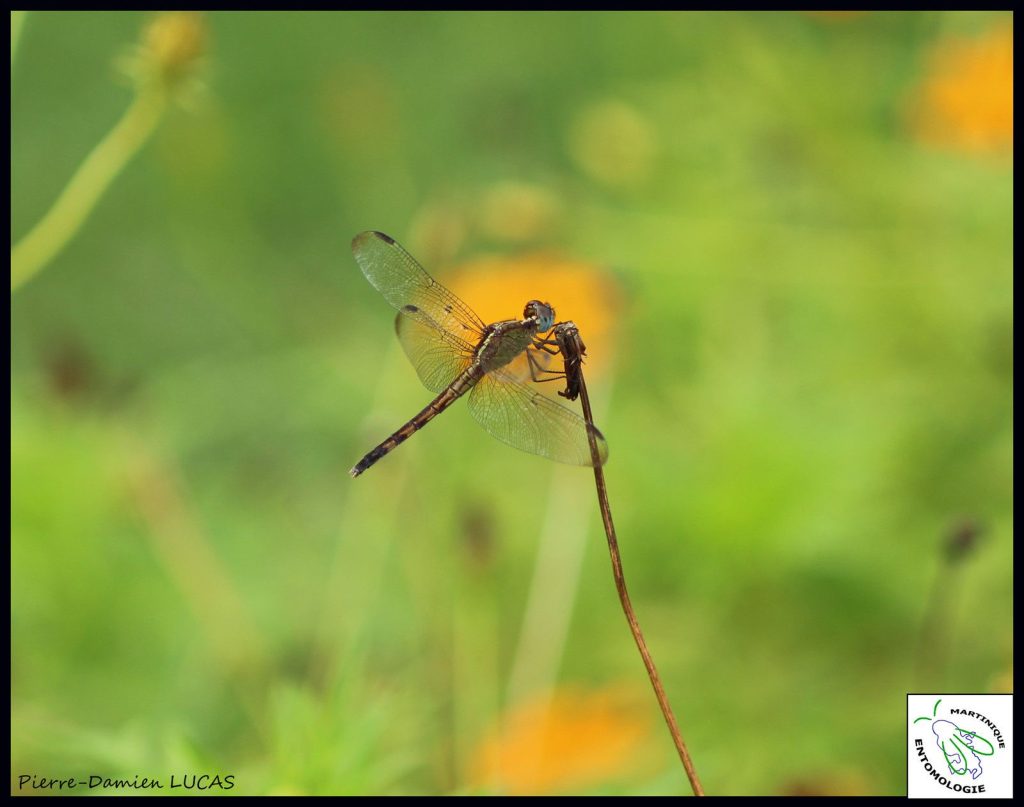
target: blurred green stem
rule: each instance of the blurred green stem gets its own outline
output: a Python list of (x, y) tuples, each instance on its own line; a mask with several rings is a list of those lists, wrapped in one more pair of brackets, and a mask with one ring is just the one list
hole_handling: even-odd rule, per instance
[(104, 192), (152, 134), (167, 107), (167, 96), (160, 86), (154, 83), (140, 90), (122, 118), (86, 158), (44, 217), (13, 247), (11, 255), (11, 291), (15, 291), (48, 264), (75, 235)]
[(11, 11), (11, 65), (13, 66), (24, 25), (25, 20), (28, 12), (24, 11)]

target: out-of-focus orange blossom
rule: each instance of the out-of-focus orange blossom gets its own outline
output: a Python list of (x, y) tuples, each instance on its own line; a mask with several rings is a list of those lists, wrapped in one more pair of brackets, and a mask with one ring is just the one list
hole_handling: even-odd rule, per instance
[(916, 137), (926, 143), (973, 153), (1010, 153), (1013, 145), (1013, 34), (1012, 24), (1002, 23), (977, 38), (949, 38), (938, 43), (933, 47), (926, 76), (914, 93), (910, 108), (911, 124)]
[(620, 294), (612, 278), (592, 265), (547, 254), (533, 254), (524, 256), (482, 259), (464, 264), (445, 278), (445, 283), (472, 307), (486, 323), (522, 317), (524, 304), (533, 298), (549, 303), (555, 308), (556, 322), (571, 320), (576, 323), (587, 349), (585, 371), (588, 377), (608, 366), (612, 345), (610, 330), (619, 302)]
[(472, 786), (494, 789), (513, 795), (551, 793), (582, 790), (615, 780), (647, 766), (642, 751), (650, 734), (651, 723), (646, 713), (632, 706), (633, 700), (617, 690), (587, 691), (563, 688), (551, 698), (533, 699), (509, 710), (496, 728), (489, 733), (477, 748), (470, 774)]

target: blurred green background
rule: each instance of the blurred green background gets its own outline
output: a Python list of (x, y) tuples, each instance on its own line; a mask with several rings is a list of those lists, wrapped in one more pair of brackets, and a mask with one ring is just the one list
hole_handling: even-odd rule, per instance
[[(353, 234), (372, 227), (397, 237), (442, 280), (465, 259), (503, 255), (503, 277), (514, 275), (517, 255), (560, 255), (607, 291), (555, 304), (563, 318), (607, 317), (612, 330), (591, 347), (591, 386), (612, 452), (606, 474), (633, 600), (706, 790), (713, 794), (904, 793), (906, 691), (1012, 692), (1012, 77), (1012, 18), (1002, 14), (217, 13), (191, 20), (199, 45), (163, 121), (56, 258), (12, 295), (12, 791), (19, 777), (234, 775), (234, 793), (689, 792), (615, 596), (590, 473), (519, 453), (483, 435), (461, 403), (357, 481), (346, 473), (355, 460), (430, 400), (393, 339), (392, 311), (361, 275), (348, 248)], [(130, 105), (133, 90), (115, 66), (154, 18), (136, 13), (31, 13), (21, 20), (12, 66), (12, 239), (16, 242), (42, 217), (81, 162)], [(958, 562), (943, 560), (946, 539), (967, 518), (981, 527), (977, 547)]]

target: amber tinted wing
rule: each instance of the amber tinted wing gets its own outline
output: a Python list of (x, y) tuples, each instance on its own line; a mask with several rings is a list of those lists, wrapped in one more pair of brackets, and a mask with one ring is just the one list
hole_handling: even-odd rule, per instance
[[(473, 387), (468, 396), (468, 406), (472, 415), (482, 427), (497, 439), (518, 449), (570, 465), (593, 466), (593, 462), (588, 437), (588, 426), (582, 418), (570, 410), (518, 381), (501, 369), (487, 374)], [(608, 448), (605, 439), (597, 429), (591, 427), (596, 441), (601, 465), (607, 460)]]
[(356, 236), (352, 243), (353, 254), (364, 275), (392, 306), (401, 311), (410, 305), (422, 312), (438, 327), (474, 345), (478, 342), (485, 325), (469, 306), (435, 280), (396, 242), (388, 236), (375, 231), (366, 231)]
[(450, 331), (443, 329), (423, 311), (410, 304), (400, 311), (395, 322), (396, 333), (403, 348), (423, 384), (431, 391), (440, 392), (449, 386), (472, 362), (473, 346)]

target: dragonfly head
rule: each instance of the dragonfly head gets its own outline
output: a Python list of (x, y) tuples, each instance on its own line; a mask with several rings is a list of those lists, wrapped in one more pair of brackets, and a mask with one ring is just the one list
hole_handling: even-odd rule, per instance
[(554, 308), (549, 304), (536, 300), (532, 300), (526, 304), (524, 311), (524, 319), (536, 319), (537, 329), (538, 333), (545, 333), (553, 327), (555, 319), (555, 313)]

